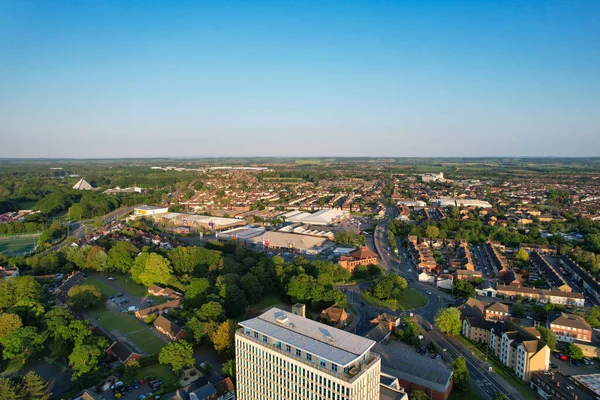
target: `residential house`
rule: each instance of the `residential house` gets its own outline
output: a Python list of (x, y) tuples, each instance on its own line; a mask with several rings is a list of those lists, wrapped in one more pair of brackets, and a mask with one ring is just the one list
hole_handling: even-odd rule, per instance
[(461, 318), (465, 318), (472, 317), (484, 319), (485, 317), (485, 311), (486, 303), (476, 299), (472, 298), (468, 298), (463, 304), (457, 306), (457, 307), (461, 314)]
[(172, 340), (177, 340), (185, 337), (187, 333), (184, 329), (180, 327), (176, 324), (165, 318), (160, 314), (155, 320), (153, 324), (160, 333), (166, 336)]
[(142, 319), (150, 315), (158, 314), (160, 315), (168, 313), (171, 309), (178, 308), (182, 308), (183, 306), (181, 297), (176, 299), (169, 301), (165, 303), (151, 306), (137, 311), (136, 310), (135, 315), (138, 319)]
[(438, 275), (436, 282), (436, 287), (450, 290), (453, 289), (453, 279), (452, 275), (444, 274), (439, 276)]
[(500, 302), (495, 302), (497, 303), (493, 303), (486, 307), (485, 312), (485, 319), (489, 321), (506, 321), (510, 316), (509, 309), (508, 305), (506, 305)]
[(560, 315), (549, 322), (548, 327), (551, 331), (555, 333), (558, 341), (565, 342), (571, 342), (575, 341), (590, 342), (592, 341), (592, 329), (585, 319), (577, 315), (564, 313), (560, 313)]
[(537, 289), (537, 288), (522, 287), (518, 285), (514, 286), (500, 285), (497, 285), (497, 294), (511, 298), (513, 297), (520, 296), (536, 302), (545, 304), (547, 303), (571, 306), (583, 307), (585, 303), (585, 299), (583, 293), (573, 292), (563, 292), (556, 290)]
[(0, 279), (7, 279), (19, 276), (19, 268), (17, 267), (8, 267), (10, 266), (4, 267), (0, 266)]
[(107, 354), (117, 358), (122, 364), (124, 364), (131, 359), (140, 359), (143, 355), (133, 350), (129, 345), (124, 342), (116, 341), (107, 348)]
[(337, 327), (341, 327), (345, 326), (347, 322), (348, 316), (344, 309), (339, 307), (337, 303), (326, 309), (322, 310), (320, 316), (323, 321)]
[(218, 396), (217, 400), (235, 400), (235, 388), (231, 379), (228, 377), (214, 384)]
[(149, 287), (148, 288), (148, 293), (155, 296), (164, 297), (168, 299), (174, 299), (183, 297), (184, 296), (180, 293), (175, 291), (169, 288), (164, 288), (160, 286), (154, 284)]
[(472, 280), (480, 278), (484, 277), (483, 276), (481, 271), (476, 271), (465, 269), (457, 269), (455, 272), (455, 276), (457, 280)]
[(485, 280), (479, 285), (475, 288), (477, 296), (495, 298), (497, 294), (496, 285), (492, 282), (488, 280)]

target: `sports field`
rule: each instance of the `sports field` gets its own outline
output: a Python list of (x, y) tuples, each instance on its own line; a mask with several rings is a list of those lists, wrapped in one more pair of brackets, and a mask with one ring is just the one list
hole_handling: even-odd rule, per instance
[(11, 237), (0, 237), (0, 253), (4, 254), (8, 256), (14, 256), (19, 255), (30, 252), (34, 249), (34, 245), (37, 241), (38, 237), (25, 237), (13, 236)]

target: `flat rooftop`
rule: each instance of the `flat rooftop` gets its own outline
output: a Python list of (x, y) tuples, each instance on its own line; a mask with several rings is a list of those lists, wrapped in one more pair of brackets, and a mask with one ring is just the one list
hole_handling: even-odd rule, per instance
[(409, 381), (440, 392), (445, 392), (445, 389), (452, 379), (452, 370), (441, 360), (430, 359), (429, 354), (423, 356), (415, 352), (415, 349), (403, 343), (395, 341), (389, 341), (385, 346), (378, 344), (372, 350), (381, 356), (382, 367), (382, 371), (403, 380)]
[(287, 344), (342, 366), (349, 365), (374, 346), (375, 342), (353, 334), (276, 308), (272, 308), (258, 317), (238, 323), (243, 327), (259, 332)]

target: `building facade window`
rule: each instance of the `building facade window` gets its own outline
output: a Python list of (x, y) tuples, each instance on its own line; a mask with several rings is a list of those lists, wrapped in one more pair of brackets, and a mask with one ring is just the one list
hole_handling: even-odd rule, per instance
[(320, 366), (322, 367), (326, 367), (326, 361), (324, 359), (320, 359)]
[(306, 360), (311, 361), (312, 361), (312, 355), (308, 353), (306, 353)]
[(262, 341), (265, 343), (267, 343), (268, 340), (266, 335), (262, 335)]
[(300, 357), (301, 355), (301, 351), (300, 349), (296, 349), (296, 356)]
[(286, 352), (291, 352), (291, 346), (290, 345), (286, 345)]
[(332, 363), (331, 368), (333, 372), (337, 372), (338, 368), (339, 367), (335, 364), (333, 364)]

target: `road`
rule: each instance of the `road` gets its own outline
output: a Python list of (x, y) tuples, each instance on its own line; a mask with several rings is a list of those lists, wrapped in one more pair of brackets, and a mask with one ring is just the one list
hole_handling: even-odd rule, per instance
[[(419, 309), (413, 310), (422, 326), (430, 330), (426, 334), (443, 348), (452, 360), (461, 355), (465, 358), (474, 389), (481, 399), (492, 399), (496, 392), (501, 392), (511, 399), (516, 400), (520, 398), (516, 390), (493, 372), (489, 371), (488, 366), (456, 339), (441, 333), (433, 327), (433, 321), (437, 312), (441, 308), (451, 305), (455, 301), (453, 297), (430, 286), (419, 282), (416, 267), (409, 261), (403, 248), (399, 245), (399, 253), (403, 255), (400, 259), (392, 252), (388, 250), (388, 239), (387, 235), (389, 220), (397, 215), (397, 210), (391, 209), (386, 212), (384, 220), (376, 227), (373, 238), (375, 248), (379, 256), (379, 264), (389, 272), (395, 272), (407, 279), (411, 288), (427, 295), (430, 303)], [(359, 326), (364, 326), (362, 313)], [(372, 310), (367, 308), (362, 312), (366, 314)], [(359, 284), (356, 290), (363, 289)], [(361, 329), (357, 329), (357, 333), (360, 334)], [(350, 301), (355, 305), (351, 296)]]

